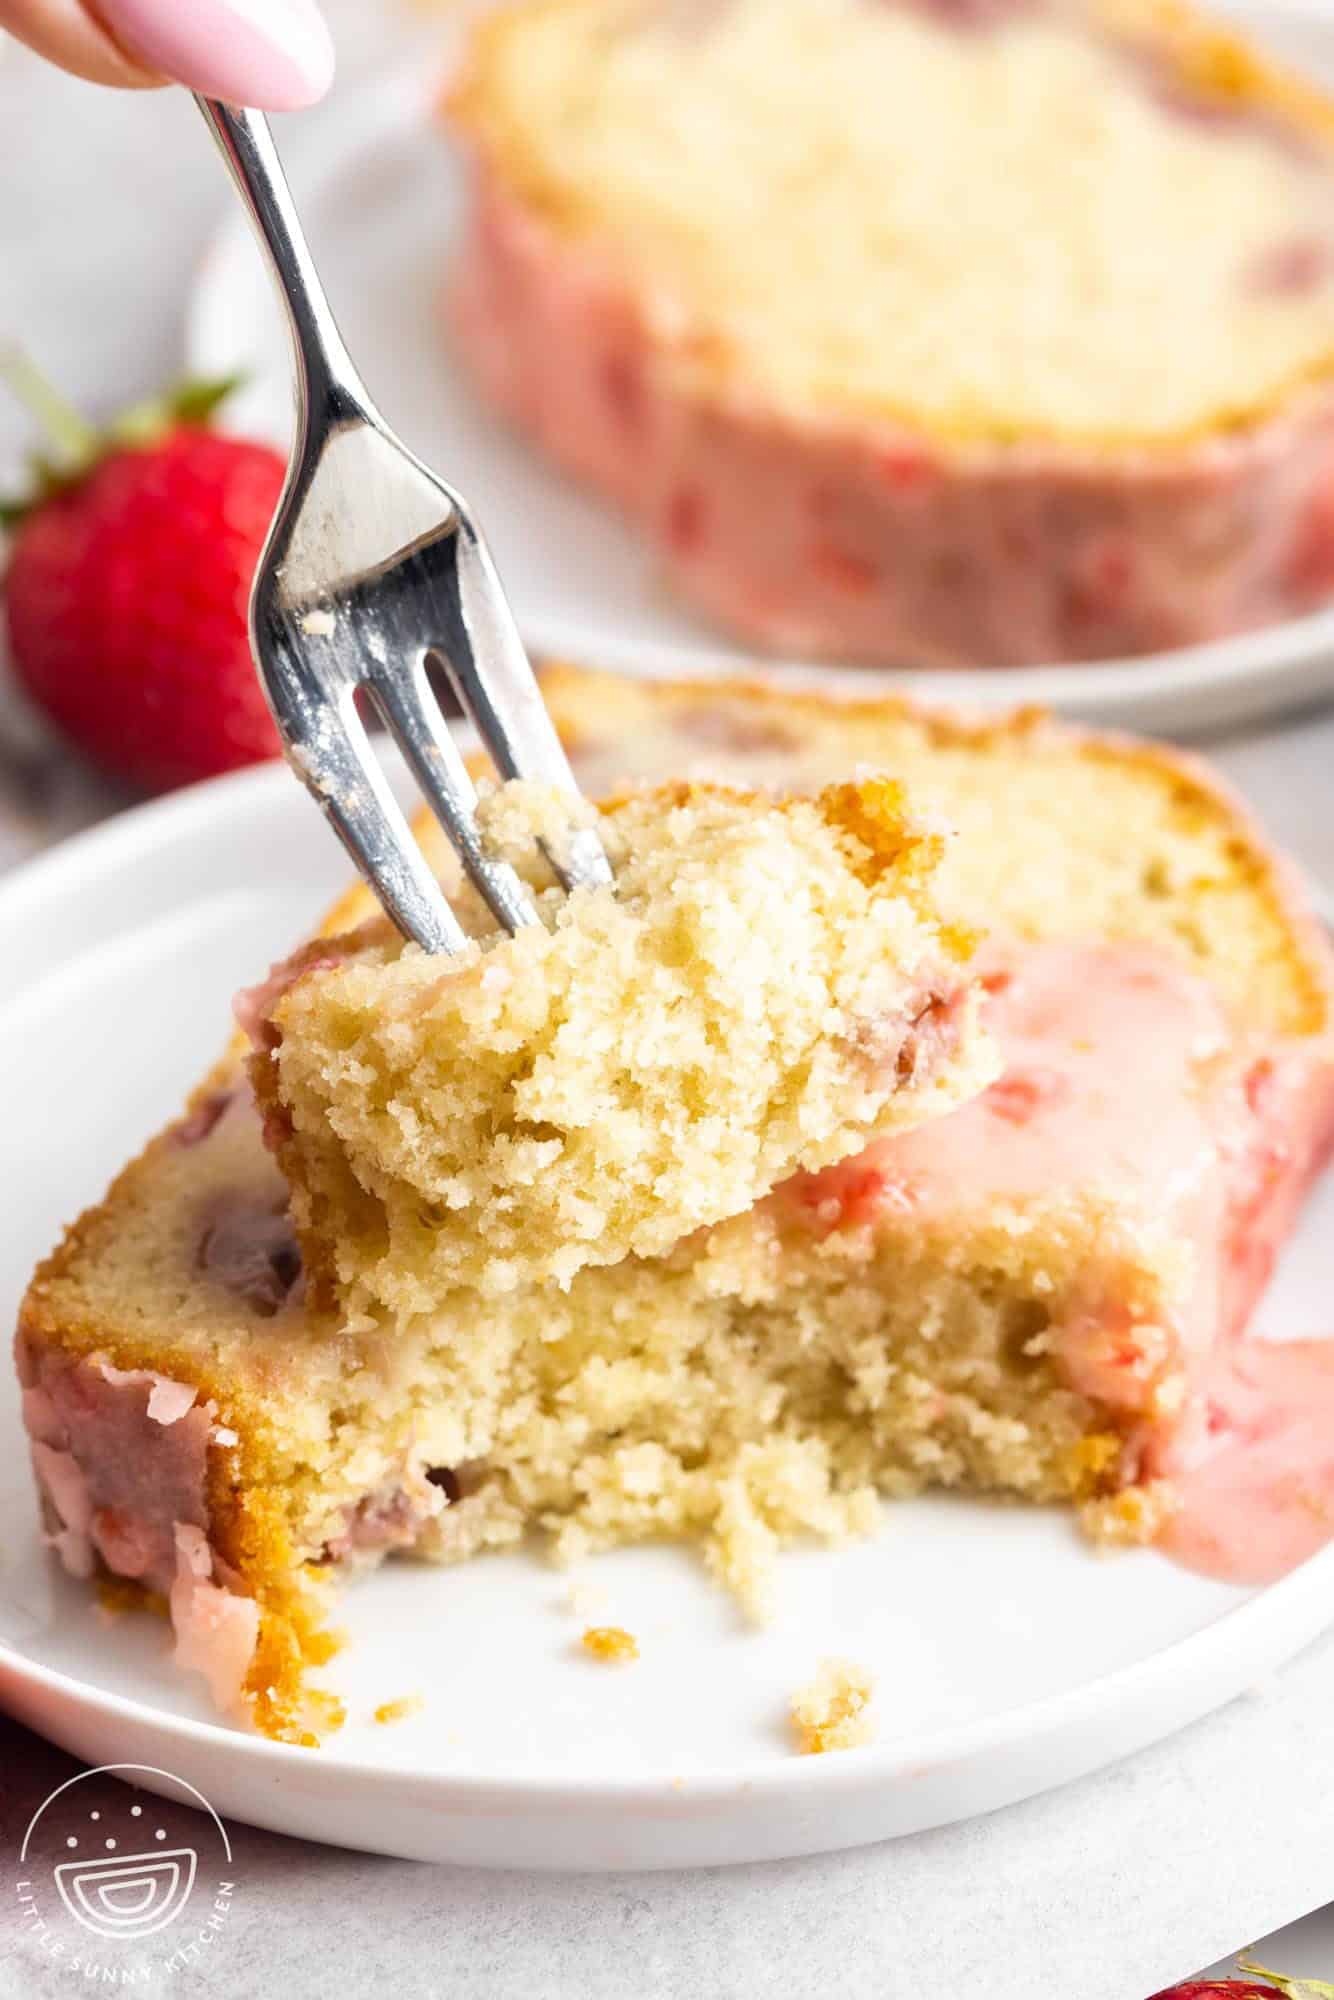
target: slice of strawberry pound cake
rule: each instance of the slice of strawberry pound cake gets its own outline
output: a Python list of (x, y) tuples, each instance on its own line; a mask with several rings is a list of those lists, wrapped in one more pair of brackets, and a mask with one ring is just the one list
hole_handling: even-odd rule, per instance
[[(1218, 1504), (1216, 1469), (1232, 1437), (1262, 1437), (1295, 1380), (1307, 1411), (1307, 1444), (1334, 1403), (1334, 1368), (1314, 1346), (1288, 1353), (1278, 1399), (1246, 1326), (1334, 1134), (1334, 963), (1289, 871), (1204, 766), (1169, 753), (1023, 716), (976, 726), (899, 701), (848, 703), (738, 685), (649, 685), (560, 668), (544, 684), (584, 788), (632, 817), (715, 785), (807, 798), (887, 773), (911, 803), (906, 829), (929, 842), (926, 940), (979, 936), (971, 961), (940, 960), (949, 989), (979, 979), (1002, 1073), (943, 1115), (895, 1130), (892, 1092), (844, 1159), (803, 1154), (769, 1108), (754, 1126), (783, 1143), (668, 1244), (632, 1247), (655, 1157), (636, 1148), (625, 1209), (609, 1208), (608, 1260), (552, 1269), (548, 1196), (524, 1174), (504, 1183), (504, 1146), (472, 1151), (486, 1201), (534, 1224), (499, 1245), (511, 1269), (497, 1288), (426, 1180), (504, 1069), (452, 1086), (441, 1012), (410, 1002), (410, 955), (365, 928), (376, 912), (360, 889), (248, 1012), (260, 1046), (249, 1058), (294, 1199), (263, 1136), (240, 1047), (37, 1273), (23, 1308), (18, 1351), (49, 1533), (68, 1564), (169, 1601), (181, 1664), (209, 1672), (219, 1699), (272, 1734), (308, 1741), (327, 1723), (309, 1681), (332, 1579), (393, 1552), (450, 1562), (539, 1532), (562, 1558), (641, 1538), (685, 1538), (756, 1616), (770, 1607), (783, 1545), (874, 1530), (882, 1499), (934, 1487), (1076, 1505), (1101, 1540), (1172, 1540), (1187, 1559), (1239, 1576), (1296, 1562), (1334, 1529), (1334, 1455), (1307, 1453), (1300, 1495), (1276, 1445), (1251, 1453), (1246, 1520)], [(481, 1048), (494, 1051), (496, 1017), (474, 1011), (488, 964), (511, 970), (512, 945), (479, 927), (477, 960), (441, 963), (436, 1005), (461, 1005)], [(962, 1040), (937, 1054), (945, 1084), (986, 1054), (948, 1003)], [(573, 1086), (562, 1107), (578, 1147), (600, 1142)], [(577, 1061), (552, 1064), (542, 1088), (590, 1073), (582, 1029)], [(690, 986), (695, 1020), (719, 1019), (714, 989)], [(316, 1078), (327, 1093), (323, 1127), (306, 1115)]]
[(477, 947), (445, 962), (408, 946), (386, 922), (300, 952), (243, 1002), (259, 1047), (251, 1078), (292, 1197), (308, 1282), (337, 1303), (345, 1326), (374, 1328), (384, 1317), (418, 1332), (445, 1300), (466, 1303), (570, 1283), (582, 1269), (660, 1256), (696, 1231), (746, 1210), (798, 1170), (815, 1170), (957, 1107), (994, 1079), (999, 1061), (978, 1026), (980, 992), (964, 963), (974, 937), (941, 924), (930, 900), (946, 842), (912, 823), (896, 782), (876, 777), (785, 800), (698, 784), (637, 791), (609, 805), (599, 829), (616, 867), (615, 886), (562, 895), (536, 841), (558, 795), (526, 784), (501, 787), (478, 811), (483, 839), (530, 880), (540, 921), (507, 936), (469, 893), (454, 896)]
[(1334, 103), (1175, 0), (519, 0), (480, 20), (445, 110), (472, 166), (470, 216), (451, 276), (450, 316), (459, 351), (496, 407), (564, 467), (607, 494), (644, 529), (681, 596), (748, 641), (800, 657), (886, 664), (1022, 665), (1126, 656), (1199, 642), (1308, 611), (1334, 591)]

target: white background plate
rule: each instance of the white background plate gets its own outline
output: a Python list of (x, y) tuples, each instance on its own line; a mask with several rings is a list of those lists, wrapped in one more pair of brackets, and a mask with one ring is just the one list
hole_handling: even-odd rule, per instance
[[(339, 98), (336, 117), (292, 127), (284, 145), (316, 255), (351, 351), (386, 415), (414, 449), (468, 497), (489, 534), (527, 640), (534, 649), (633, 672), (684, 674), (737, 666), (744, 657), (659, 587), (651, 555), (606, 506), (563, 480), (485, 410), (449, 350), (440, 297), (464, 195), (459, 167), (434, 117), (440, 74), (428, 67)], [(924, 695), (992, 706), (1035, 700), (1071, 713), (1183, 733), (1235, 725), (1334, 691), (1334, 610), (1259, 633), (1140, 660), (1031, 669), (893, 674), (868, 669), (840, 670), (851, 686), (907, 684)], [(289, 429), (291, 365), (287, 337), (267, 276), (238, 208), (216, 239), (196, 286), (187, 329), (188, 360), (202, 372), (252, 371), (251, 385), (232, 408), (232, 423), (282, 440)], [(1334, 81), (1334, 17), (1270, 2), (1261, 11), (1239, 10), (1277, 50)], [(776, 669), (787, 678), (808, 678), (809, 665)]]
[[(109, 1622), (41, 1553), (12, 1380), (0, 1381), (0, 1700), (18, 1716), (85, 1758), (183, 1768), (224, 1815), (315, 1838), (429, 1858), (522, 1866), (651, 1867), (775, 1857), (852, 1844), (973, 1815), (1100, 1766), (1206, 1712), (1272, 1669), (1334, 1618), (1334, 1549), (1262, 1594), (1187, 1575), (1150, 1551), (1103, 1559), (1087, 1549), (1064, 1514), (935, 1499), (888, 1509), (878, 1538), (845, 1552), (801, 1552), (783, 1560), (778, 1623), (750, 1632), (685, 1552), (626, 1551), (586, 1566), (579, 1614), (569, 1604), (571, 1580), (531, 1557), (488, 1558), (452, 1572), (394, 1565), (347, 1591), (342, 1617), (351, 1641), (330, 1676), (351, 1707), (350, 1726), (316, 1754), (271, 1745), (213, 1722), (201, 1692), (170, 1669), (165, 1628), (149, 1618)], [(178, 1101), (226, 1032), (224, 996), (291, 944), (342, 879), (337, 844), (284, 768), (271, 767), (182, 794), (69, 844), (0, 888), (0, 964), (22, 972), (0, 1015), (5, 1225), (0, 1251), (0, 1315), (13, 1309), (34, 1260)], [(827, 1653), (866, 1664), (879, 1682), (880, 1741), (854, 1754), (800, 1760), (785, 1734), (787, 1699)], [(1266, 1323), (1289, 1336), (1327, 1334), (1333, 1186), (1327, 1185), (1280, 1275)], [(614, 1670), (582, 1657), (576, 1641), (587, 1621), (623, 1623), (640, 1637), (642, 1661)], [(419, 1692), (426, 1708), (395, 1728), (369, 1722), (375, 1704)]]

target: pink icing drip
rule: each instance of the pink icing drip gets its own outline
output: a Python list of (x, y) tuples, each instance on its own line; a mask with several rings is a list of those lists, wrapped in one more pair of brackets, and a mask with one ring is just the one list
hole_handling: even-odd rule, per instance
[(148, 1393), (145, 1409), (149, 1418), (165, 1427), (177, 1422), (193, 1408), (197, 1399), (195, 1387), (168, 1378), (153, 1370), (121, 1370), (106, 1361), (94, 1358), (94, 1364), (105, 1381), (114, 1387), (136, 1389), (147, 1385)]
[(65, 1438), (64, 1426), (55, 1402), (49, 1391), (39, 1384), (34, 1384), (21, 1391), (21, 1410), (25, 1428), (30, 1438), (48, 1445), (62, 1446)]
[(97, 1551), (111, 1573), (133, 1580), (143, 1580), (153, 1567), (157, 1551), (157, 1536), (152, 1525), (142, 1515), (132, 1511), (107, 1506), (98, 1508), (93, 1512), (91, 1534)]
[(216, 1706), (227, 1712), (240, 1702), (244, 1680), (259, 1634), (259, 1611), (255, 1600), (238, 1595), (213, 1583), (213, 1556), (203, 1530), (178, 1522), (175, 1527), (176, 1571), (169, 1598), (172, 1623), (176, 1637), (174, 1657), (178, 1667), (204, 1675)]
[(987, 1020), (1002, 1048), (1005, 1071), (990, 1089), (955, 1113), (911, 1133), (878, 1142), (854, 1159), (788, 1184), (782, 1198), (844, 1227), (868, 1224), (882, 1209), (910, 1210), (926, 1220), (1040, 1200), (1057, 1190), (1093, 1186), (1132, 1202), (1147, 1217), (1178, 1211), (1200, 1191), (1217, 1156), (1217, 1125), (1245, 1105), (1224, 1074), (1210, 1093), (1210, 1067), (1230, 1047), (1228, 1027), (1211, 988), (1159, 951), (1142, 945), (1040, 944), (1006, 951), (989, 947), (980, 965), (989, 996)]
[(87, 1578), (93, 1570), (93, 1551), (90, 1533), (93, 1510), (88, 1482), (74, 1455), (34, 1440), (31, 1446), (33, 1464), (41, 1487), (60, 1525), (48, 1535), (49, 1544), (57, 1550), (66, 1569), (76, 1577)]
[(1162, 1455), (1157, 1469), (1174, 1483), (1182, 1504), (1161, 1535), (1161, 1547), (1189, 1568), (1241, 1584), (1262, 1585), (1279, 1578), (1334, 1538), (1334, 1340), (1284, 1343), (1249, 1342), (1222, 1350), (1201, 1383), (1198, 1416)]
[(48, 1539), (69, 1572), (85, 1579), (93, 1573), (96, 1554), (111, 1572), (168, 1592), (179, 1665), (203, 1673), (220, 1708), (235, 1709), (258, 1634), (259, 1612), (253, 1600), (226, 1586), (237, 1581), (214, 1555), (208, 1542), (205, 1470), (209, 1444), (235, 1435), (217, 1430), (213, 1404), (200, 1404), (196, 1388), (147, 1369), (121, 1369), (97, 1354), (80, 1360), (19, 1340), (18, 1362), (33, 1463), (48, 1522)]
[(159, 1376), (150, 1391), (147, 1406), (147, 1415), (154, 1421), (167, 1426), (179, 1421), (195, 1404), (197, 1392), (191, 1385), (172, 1381)]
[(200, 1403), (195, 1388), (150, 1370), (122, 1370), (97, 1354), (75, 1362), (58, 1351), (19, 1345), (24, 1419), (30, 1436), (34, 1468), (54, 1530), (49, 1537), (66, 1567), (82, 1577), (92, 1572), (94, 1550), (112, 1571), (166, 1591), (175, 1572), (174, 1521), (203, 1526), (207, 1519), (205, 1480), (207, 1453), (215, 1432), (215, 1406)]
[[(1245, 1325), (1334, 1134), (1334, 1084), (1328, 1062), (1278, 1044), (1264, 1051), (1239, 1045), (1210, 986), (1149, 946), (1047, 945), (989, 953), (983, 964), (989, 1012), (1007, 1067), (992, 1089), (950, 1116), (813, 1176), (799, 1176), (774, 1198), (780, 1212), (818, 1232), (874, 1227), (877, 1217), (912, 1215), (931, 1222), (1024, 1210), (1069, 1187), (1114, 1202), (1098, 1241), (1100, 1269), (1087, 1272), (1080, 1294), (1057, 1303), (1053, 1350), (1070, 1386), (1137, 1425), (1133, 1447), (1148, 1475), (1174, 1477), (1186, 1465), (1185, 1506), (1166, 1544), (1192, 1566), (1228, 1569), (1241, 1580), (1282, 1571), (1326, 1538), (1325, 1500), (1334, 1501), (1334, 1443), (1321, 1444), (1321, 1423), (1334, 1441), (1334, 1351), (1243, 1342)], [(1185, 1252), (1188, 1283), (1141, 1321), (1125, 1302), (1115, 1212)], [(1181, 1375), (1186, 1393), (1174, 1418), (1155, 1400), (1166, 1380)], [(1208, 1451), (1199, 1443), (1208, 1410)]]

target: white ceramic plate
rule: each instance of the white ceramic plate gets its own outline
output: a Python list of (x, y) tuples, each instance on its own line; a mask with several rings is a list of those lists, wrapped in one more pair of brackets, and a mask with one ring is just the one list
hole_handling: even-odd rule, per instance
[[(350, 1706), (350, 1726), (317, 1753), (276, 1746), (217, 1723), (200, 1689), (169, 1667), (166, 1628), (146, 1617), (110, 1621), (41, 1553), (12, 1380), (1, 1371), (0, 1396), (0, 1700), (20, 1718), (93, 1763), (129, 1761), (168, 1770), (196, 1785), (223, 1815), (314, 1838), (433, 1859), (548, 1867), (656, 1867), (768, 1858), (854, 1844), (979, 1813), (1101, 1766), (1207, 1712), (1289, 1657), (1334, 1617), (1334, 1548), (1262, 1594), (1205, 1581), (1146, 1551), (1111, 1559), (1092, 1554), (1065, 1514), (936, 1499), (889, 1508), (876, 1539), (846, 1551), (793, 1553), (782, 1564), (780, 1618), (769, 1631), (750, 1631), (683, 1550), (628, 1550), (590, 1563), (574, 1581), (531, 1556), (494, 1557), (448, 1572), (395, 1564), (347, 1590), (341, 1613), (351, 1641), (330, 1675)], [(179, 1100), (224, 1036), (227, 994), (290, 945), (341, 881), (342, 860), (321, 819), (281, 766), (201, 787), (70, 843), (0, 887), (0, 964), (19, 974), (0, 1011), (0, 1087), (5, 1225), (0, 1246), (0, 1314), (11, 1313), (35, 1259)], [(787, 1699), (829, 1653), (867, 1665), (879, 1683), (879, 1743), (856, 1753), (799, 1759), (786, 1738)], [(1269, 1325), (1291, 1335), (1327, 1334), (1333, 1184), (1309, 1216), (1269, 1302)], [(591, 1663), (576, 1643), (585, 1622), (621, 1623), (640, 1638), (641, 1662), (618, 1670)], [(422, 1712), (393, 1728), (369, 1720), (375, 1705), (411, 1693), (426, 1697)]]
[[(468, 379), (450, 357), (439, 300), (463, 196), (460, 172), (433, 115), (440, 73), (418, 62), (412, 76), (381, 82), (341, 100), (325, 127), (285, 141), (311, 239), (351, 350), (386, 414), (417, 452), (466, 493), (487, 528), (526, 637), (533, 649), (636, 673), (679, 675), (754, 665), (660, 588), (651, 555), (609, 508), (566, 481), (481, 407)], [(832, 675), (854, 687), (909, 685), (918, 693), (987, 706), (1037, 701), (1069, 713), (1183, 734), (1231, 726), (1334, 692), (1334, 609), (1253, 635), (1132, 661), (1016, 670), (892, 673), (794, 665), (767, 669), (789, 680)], [(239, 209), (219, 234), (201, 270), (188, 320), (188, 361), (202, 372), (252, 371), (249, 388), (232, 408), (235, 424), (282, 441), (289, 430), (291, 365), (287, 338), (269, 282)], [(1290, 2), (1247, 10), (1278, 50), (1334, 80), (1334, 16), (1292, 7)]]

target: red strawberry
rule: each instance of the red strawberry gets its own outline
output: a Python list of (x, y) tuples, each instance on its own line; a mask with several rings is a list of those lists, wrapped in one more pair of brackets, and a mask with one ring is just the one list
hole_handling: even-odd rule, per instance
[(21, 360), (7, 369), (27, 401), (38, 408), (61, 451), (56, 462), (36, 460), (37, 492), (31, 502), (6, 514), (16, 524), (5, 582), (5, 614), (14, 673), (30, 695), (75, 744), (106, 771), (144, 790), (162, 791), (276, 755), (280, 744), (251, 662), (246, 608), (255, 565), (283, 484), (284, 460), (271, 447), (219, 434), (208, 421), (230, 384), (190, 386), (158, 404), (135, 410), (100, 436), (64, 408)]
[(1287, 2000), (1334, 2000), (1334, 1986), (1324, 1981), (1295, 1979), (1270, 1971), (1247, 1958), (1237, 1960), (1238, 1971), (1258, 1978), (1187, 1981), (1152, 1996), (1149, 2000), (1275, 2000), (1278, 1994), (1287, 1996)]
[(1186, 1981), (1150, 1997), (1150, 2000), (1276, 2000), (1276, 1990), (1272, 1985), (1232, 1979)]

